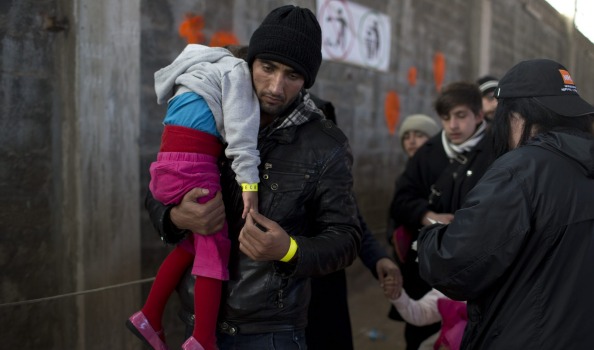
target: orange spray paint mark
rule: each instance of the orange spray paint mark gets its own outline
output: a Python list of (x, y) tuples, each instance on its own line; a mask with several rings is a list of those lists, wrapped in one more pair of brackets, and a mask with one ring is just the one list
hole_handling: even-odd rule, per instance
[(211, 47), (223, 47), (227, 45), (238, 45), (239, 41), (233, 33), (221, 31), (214, 34), (211, 38), (209, 45)]
[(442, 52), (437, 52), (434, 57), (433, 66), (434, 80), (436, 88), (438, 92), (441, 90), (445, 75), (445, 71), (446, 65), (445, 57)]
[(188, 44), (196, 44), (203, 43), (205, 40), (204, 34), (201, 32), (204, 27), (204, 21), (202, 17), (189, 13), (185, 15), (185, 20), (179, 25), (178, 32), (181, 37), (185, 39)]
[(390, 134), (394, 135), (396, 131), (396, 127), (398, 124), (400, 113), (400, 102), (398, 94), (394, 91), (389, 91), (386, 96), (384, 106), (386, 123)]
[(417, 81), (417, 68), (415, 67), (410, 67), (408, 71), (408, 81), (410, 86), (415, 86)]

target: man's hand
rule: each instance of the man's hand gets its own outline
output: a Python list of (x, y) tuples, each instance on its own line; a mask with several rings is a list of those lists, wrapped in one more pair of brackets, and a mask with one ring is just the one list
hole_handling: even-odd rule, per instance
[(185, 195), (179, 205), (173, 207), (170, 212), (170, 219), (175, 226), (181, 229), (187, 229), (193, 232), (208, 235), (220, 231), (223, 227), (225, 220), (225, 211), (221, 193), (219, 191), (214, 198), (203, 204), (198, 203), (197, 199), (208, 195), (209, 191), (205, 189), (198, 188), (194, 188)]
[(400, 271), (398, 267), (391, 259), (387, 258), (381, 258), (376, 264), (376, 269), (381, 288), (382, 286), (385, 296), (390, 299), (397, 299), (401, 293), (402, 285), (402, 277)]
[(252, 210), (247, 216), (246, 222), (239, 235), (240, 250), (253, 260), (258, 261), (264, 261), (279, 260), (285, 256), (289, 249), (290, 243), (289, 235), (275, 222)]
[(421, 222), (423, 226), (427, 226), (435, 223), (448, 224), (453, 220), (454, 216), (453, 214), (447, 213), (436, 213), (432, 211), (428, 211), (423, 217), (422, 222)]

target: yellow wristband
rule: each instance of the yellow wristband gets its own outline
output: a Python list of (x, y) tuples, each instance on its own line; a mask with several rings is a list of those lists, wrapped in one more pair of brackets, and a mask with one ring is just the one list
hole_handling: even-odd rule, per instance
[(241, 184), (242, 188), (242, 191), (247, 192), (245, 191), (256, 192), (258, 191), (258, 183), (250, 183), (252, 184), (247, 183), (243, 183)]
[(296, 241), (295, 241), (293, 237), (290, 237), (290, 246), (285, 256), (279, 260), (282, 262), (289, 262), (294, 256), (297, 251), (298, 246)]

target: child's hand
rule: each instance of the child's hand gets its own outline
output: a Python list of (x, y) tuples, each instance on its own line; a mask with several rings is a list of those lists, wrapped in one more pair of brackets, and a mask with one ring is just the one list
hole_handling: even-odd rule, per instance
[(258, 212), (258, 192), (254, 191), (245, 191), (241, 193), (243, 194), (242, 195), (244, 207), (242, 214), (242, 219), (245, 219), (250, 211), (251, 210), (255, 210), (253, 211)]

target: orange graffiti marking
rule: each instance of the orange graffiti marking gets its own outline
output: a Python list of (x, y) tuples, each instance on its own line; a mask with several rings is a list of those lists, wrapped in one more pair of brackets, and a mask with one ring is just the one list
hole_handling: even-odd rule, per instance
[(445, 57), (442, 52), (437, 52), (434, 57), (433, 66), (434, 80), (436, 88), (438, 92), (440, 91), (444, 80), (445, 74), (446, 62)]
[(203, 43), (205, 40), (204, 34), (201, 32), (204, 27), (204, 21), (202, 17), (189, 13), (185, 15), (185, 20), (179, 25), (178, 32), (181, 37), (185, 39), (188, 44), (196, 44)]
[(227, 45), (238, 45), (239, 41), (233, 33), (229, 32), (225, 32), (221, 31), (214, 34), (211, 38), (209, 45), (211, 47), (223, 47)]
[(389, 91), (386, 96), (384, 105), (386, 122), (390, 135), (394, 135), (396, 131), (396, 127), (398, 123), (400, 114), (400, 102), (398, 94), (394, 91)]
[(410, 67), (408, 73), (408, 81), (410, 86), (414, 86), (416, 85), (417, 77), (417, 68), (415, 67)]

